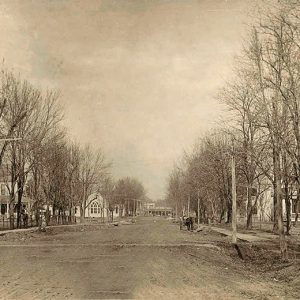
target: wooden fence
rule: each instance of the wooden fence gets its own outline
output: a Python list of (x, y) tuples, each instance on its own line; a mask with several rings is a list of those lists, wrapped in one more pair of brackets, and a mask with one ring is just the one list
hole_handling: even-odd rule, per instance
[[(77, 221), (76, 217), (74, 216), (53, 215), (48, 218), (47, 222), (47, 226), (62, 225), (68, 225), (75, 224)], [(3, 215), (3, 216), (0, 217), (0, 230), (5, 230), (14, 229), (18, 228), (17, 223), (17, 218), (14, 218), (10, 219)], [(25, 228), (36, 227), (40, 224), (37, 218), (30, 216), (28, 218), (27, 224), (24, 224), (22, 220), (21, 220), (19, 228)]]

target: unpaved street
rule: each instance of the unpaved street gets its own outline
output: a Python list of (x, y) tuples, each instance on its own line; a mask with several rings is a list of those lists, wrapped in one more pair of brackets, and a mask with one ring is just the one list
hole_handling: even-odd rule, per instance
[(46, 233), (32, 233), (25, 235), (24, 240), (0, 239), (0, 257), (1, 261), (0, 278), (0, 294), (2, 299), (59, 299), (72, 298), (79, 299), (86, 298), (91, 299), (118, 298), (162, 299), (276, 299), (292, 298), (280, 283), (274, 282), (271, 278), (260, 276), (249, 271), (233, 256), (229, 256), (227, 250), (219, 246), (218, 242), (222, 237), (215, 235), (194, 234), (179, 230), (177, 226), (164, 219), (139, 218), (136, 224), (119, 226), (103, 227), (98, 226), (88, 227), (84, 229), (68, 228), (51, 229)]

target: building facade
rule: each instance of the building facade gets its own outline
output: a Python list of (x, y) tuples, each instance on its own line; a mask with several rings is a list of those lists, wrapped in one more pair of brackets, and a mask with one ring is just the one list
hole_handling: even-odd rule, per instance
[[(271, 185), (258, 197), (257, 202), (256, 199), (256, 195), (252, 196), (253, 210), (252, 219), (254, 223), (265, 222), (269, 222), (273, 221), (274, 217), (274, 195), (273, 188)], [(291, 221), (295, 221), (296, 212), (297, 198), (297, 194), (298, 193), (294, 192), (291, 198), (291, 207), (290, 209)], [(240, 222), (244, 222), (247, 214), (247, 207), (239, 209), (238, 213), (238, 217)], [(285, 199), (282, 199), (283, 220), (286, 220), (287, 210), (286, 206)], [(299, 208), (300, 207), (300, 203), (298, 203)], [(247, 201), (245, 201), (246, 206)], [(255, 201), (256, 201), (256, 205), (255, 206)]]
[[(11, 189), (11, 184), (2, 178), (0, 178), (0, 216), (7, 218), (9, 217), (9, 213), (10, 197), (9, 189)], [(33, 203), (32, 199), (26, 196), (26, 193), (22, 198), (22, 203), (26, 208), (29, 213), (32, 209)], [(16, 204), (14, 209), (15, 215), (16, 213)]]
[[(112, 211), (110, 209), (108, 201), (103, 198), (99, 193), (92, 193), (87, 199), (86, 203), (86, 207), (84, 209), (84, 218), (89, 219), (96, 219), (105, 221), (110, 220), (114, 220), (114, 219), (119, 217), (120, 210), (118, 205), (115, 205)], [(75, 216), (79, 218), (81, 217), (81, 213), (80, 206), (77, 206), (75, 212)]]

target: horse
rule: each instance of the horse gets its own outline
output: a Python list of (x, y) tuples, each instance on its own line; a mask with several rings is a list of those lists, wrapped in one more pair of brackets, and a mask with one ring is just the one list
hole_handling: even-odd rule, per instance
[(185, 226), (186, 226), (188, 231), (194, 230), (193, 229), (193, 218), (191, 217), (182, 217), (181, 221), (180, 222), (180, 230), (182, 230), (182, 227)]
[(193, 229), (193, 218), (192, 217), (188, 217), (187, 219), (186, 217), (185, 224), (187, 227), (188, 231), (194, 230)]

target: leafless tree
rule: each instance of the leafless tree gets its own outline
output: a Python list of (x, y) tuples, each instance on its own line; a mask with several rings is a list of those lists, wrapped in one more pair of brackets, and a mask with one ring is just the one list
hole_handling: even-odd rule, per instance
[(215, 131), (200, 139), (191, 153), (185, 153), (183, 162), (180, 167), (176, 166), (170, 175), (168, 182), (166, 199), (180, 214), (184, 214), (189, 209), (195, 212), (198, 218), (198, 202), (199, 200), (200, 218), (201, 222), (208, 222), (208, 220), (214, 220), (220, 222), (224, 220), (229, 223), (231, 219), (231, 178), (229, 166), (229, 158), (228, 154), (229, 148), (228, 140), (221, 131)]
[(103, 182), (109, 173), (110, 163), (107, 162), (103, 153), (100, 149), (96, 150), (92, 150), (91, 146), (87, 145), (81, 150), (80, 159), (79, 174), (79, 178), (80, 192), (77, 194), (80, 195), (80, 201), (79, 203), (81, 212), (82, 220), (84, 217), (84, 212), (88, 205), (87, 200), (88, 196), (93, 192), (100, 192)]
[(140, 181), (135, 178), (127, 177), (119, 179), (116, 183), (114, 192), (115, 202), (121, 207), (121, 211), (120, 215), (123, 216), (123, 212), (125, 216), (133, 215), (137, 214), (136, 213), (137, 204), (136, 206), (137, 201), (142, 201), (146, 194), (145, 189), (143, 185)]

